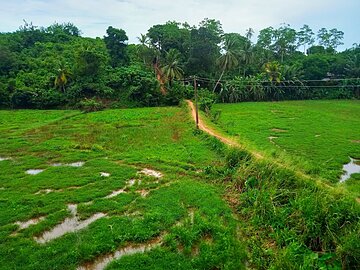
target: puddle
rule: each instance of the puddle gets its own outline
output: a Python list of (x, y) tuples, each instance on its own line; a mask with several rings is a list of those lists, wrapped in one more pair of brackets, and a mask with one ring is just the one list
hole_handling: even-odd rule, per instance
[(77, 190), (82, 188), (84, 186), (72, 186), (67, 188), (69, 190)]
[(282, 133), (287, 132), (289, 131), (287, 130), (276, 128), (272, 128), (271, 131), (276, 132)]
[(163, 174), (157, 171), (145, 168), (146, 169), (141, 170), (139, 173), (149, 176), (156, 177), (154, 178), (159, 178), (163, 177)]
[(59, 167), (64, 165), (61, 163), (53, 163), (55, 164), (51, 164), (51, 166), (55, 167)]
[(128, 185), (126, 186), (130, 187), (133, 186), (136, 182), (136, 180), (134, 179), (132, 179), (127, 182)]
[(110, 177), (110, 173), (102, 172), (100, 172), (100, 176), (103, 177)]
[[(167, 233), (163, 231), (159, 236), (148, 242), (143, 244), (134, 244), (124, 247), (117, 249), (115, 252), (101, 256), (100, 256), (92, 262), (89, 262), (83, 265), (78, 267), (77, 270), (102, 270), (106, 268), (108, 264), (115, 260), (119, 259), (124, 256), (137, 254), (138, 253), (143, 253), (148, 251), (161, 245)], [(193, 224), (194, 209), (190, 209), (189, 216), (191, 220), (192, 224)], [(184, 221), (185, 220), (180, 220), (173, 226), (182, 226)], [(132, 215), (136, 213), (142, 214), (137, 211), (137, 212), (132, 213)]]
[(268, 138), (270, 141), (272, 143), (276, 145), (276, 144), (273, 140), (278, 138), (280, 137), (273, 136), (269, 136)]
[(113, 191), (113, 192), (105, 197), (105, 198), (109, 199), (107, 198), (112, 198), (118, 196), (120, 194), (125, 193), (127, 192), (123, 189), (121, 189), (119, 190)]
[(86, 163), (82, 161), (78, 161), (80, 162), (68, 163), (70, 164), (65, 164), (65, 166), (76, 167), (81, 167)]
[(44, 190), (39, 190), (39, 191), (35, 193), (35, 195), (44, 194), (48, 194), (52, 192), (54, 192), (54, 190), (52, 189), (42, 189)]
[(147, 190), (142, 189), (144, 190), (138, 190), (135, 192), (141, 195), (141, 197), (145, 197), (151, 192)]
[(36, 175), (44, 171), (43, 169), (29, 169), (31, 170), (27, 170), (26, 173), (27, 174), (32, 175)]
[(69, 212), (71, 213), (72, 217), (68, 218), (65, 219), (62, 223), (57, 225), (50, 231), (48, 231), (42, 234), (42, 236), (34, 238), (36, 242), (43, 244), (60, 237), (66, 234), (66, 233), (78, 231), (85, 228), (97, 220), (106, 216), (106, 214), (102, 213), (97, 213), (95, 214), (91, 217), (85, 220), (79, 220), (78, 216), (77, 215), (77, 205), (75, 204), (69, 204), (68, 207)]
[(350, 162), (346, 164), (343, 165), (343, 169), (344, 173), (341, 177), (340, 182), (344, 182), (350, 178), (351, 174), (358, 173), (360, 173), (360, 165), (358, 164), (356, 164), (360, 162), (360, 160), (354, 159), (350, 157)]
[(11, 160), (11, 158), (1, 157), (0, 156), (0, 161), (4, 161)]
[(81, 167), (86, 163), (82, 161), (78, 161), (80, 162), (68, 163), (57, 163), (51, 164), (51, 166), (56, 167), (66, 166), (73, 167)]
[(20, 221), (14, 223), (19, 226), (19, 230), (25, 229), (31, 226), (32, 225), (38, 224), (41, 221), (45, 219), (45, 217), (41, 217), (37, 218), (34, 218), (24, 222), (20, 222)]
[(149, 242), (145, 244), (139, 245), (132, 245), (118, 249), (113, 253), (108, 254), (100, 257), (94, 261), (90, 263), (84, 264), (84, 265), (77, 268), (77, 270), (100, 270), (105, 269), (108, 264), (115, 260), (119, 259), (124, 256), (131, 255), (139, 253), (143, 253), (148, 251), (161, 245), (164, 236), (162, 235)]

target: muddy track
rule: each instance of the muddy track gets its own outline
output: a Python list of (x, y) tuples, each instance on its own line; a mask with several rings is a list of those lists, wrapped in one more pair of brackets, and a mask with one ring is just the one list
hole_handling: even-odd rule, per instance
[[(218, 139), (225, 144), (233, 147), (244, 148), (241, 144), (230, 138), (225, 137), (215, 130), (206, 125), (203, 121), (199, 114), (199, 121), (198, 125), (199, 129)], [(186, 101), (191, 109), (192, 116), (195, 122), (196, 122), (196, 112), (195, 107), (192, 101), (188, 100), (186, 100)], [(264, 157), (260, 153), (256, 152), (251, 152), (255, 157), (259, 159), (263, 159)]]

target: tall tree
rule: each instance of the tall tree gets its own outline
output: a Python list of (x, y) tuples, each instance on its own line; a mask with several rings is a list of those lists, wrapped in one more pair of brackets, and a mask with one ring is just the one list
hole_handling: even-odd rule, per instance
[(344, 34), (343, 32), (338, 30), (335, 28), (328, 30), (325, 28), (321, 28), (318, 32), (317, 36), (319, 41), (319, 44), (323, 46), (327, 49), (331, 49), (336, 50), (337, 47), (343, 44), (342, 39), (343, 41)]
[(111, 57), (111, 63), (113, 67), (115, 67), (125, 65), (128, 63), (128, 58), (126, 54), (126, 49), (127, 45), (126, 40), (127, 42), (128, 38), (125, 31), (121, 29), (117, 29), (112, 27), (113, 26), (109, 26), (106, 32), (108, 34), (104, 38), (105, 43)]
[(248, 28), (246, 31), (246, 34), (245, 35), (248, 40), (251, 41), (251, 39), (254, 33), (254, 30), (252, 28)]
[(223, 47), (222, 50), (225, 52), (218, 58), (217, 62), (218, 64), (221, 68), (222, 69), (221, 74), (217, 82), (214, 87), (213, 91), (215, 91), (223, 76), (226, 70), (230, 70), (238, 65), (239, 63), (237, 59), (240, 52), (238, 47), (236, 45), (236, 40), (228, 36), (225, 36)]
[(210, 19), (205, 19), (200, 23), (198, 28), (193, 28), (191, 31), (190, 47), (189, 56), (188, 60), (186, 64), (186, 69), (188, 74), (194, 74), (206, 76), (210, 76), (215, 70), (216, 63), (216, 59), (220, 56), (220, 49), (219, 45), (221, 42), (221, 38), (223, 34), (222, 26), (219, 21), (214, 20)]
[(298, 38), (298, 44), (299, 46), (303, 46), (304, 50), (304, 54), (306, 54), (306, 45), (310, 46), (314, 44), (315, 40), (314, 33), (312, 30), (309, 26), (305, 24), (300, 30), (297, 34)]
[(294, 52), (296, 48), (296, 30), (290, 28), (290, 25), (284, 24), (273, 32), (273, 36), (274, 42), (273, 47), (280, 57), (280, 61), (284, 63), (284, 56), (288, 54)]
[(171, 86), (174, 79), (182, 79), (183, 75), (183, 71), (179, 64), (180, 54), (176, 49), (171, 49), (167, 52), (165, 60), (165, 64), (162, 68), (162, 70), (163, 74), (170, 85)]

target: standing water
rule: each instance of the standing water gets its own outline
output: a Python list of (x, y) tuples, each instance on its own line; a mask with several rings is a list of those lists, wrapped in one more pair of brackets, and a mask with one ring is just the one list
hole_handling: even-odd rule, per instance
[(344, 173), (341, 178), (340, 181), (340, 182), (344, 182), (350, 178), (351, 174), (358, 173), (360, 173), (360, 165), (358, 164), (360, 161), (360, 160), (354, 159), (350, 157), (350, 162), (346, 164), (343, 165), (343, 169)]

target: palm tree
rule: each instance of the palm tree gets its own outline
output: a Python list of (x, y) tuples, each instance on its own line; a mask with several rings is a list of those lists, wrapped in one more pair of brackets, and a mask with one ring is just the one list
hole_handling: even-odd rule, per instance
[(215, 91), (223, 76), (226, 70), (229, 70), (235, 67), (239, 64), (237, 57), (239, 54), (239, 49), (236, 45), (236, 41), (232, 38), (228, 36), (226, 36), (224, 42), (223, 51), (225, 52), (218, 58), (217, 62), (220, 67), (221, 67), (222, 71), (220, 76), (213, 90), (215, 93)]
[(148, 45), (149, 41), (149, 40), (146, 34), (140, 34), (140, 37), (137, 37), (137, 38), (141, 45), (146, 46)]
[(180, 53), (175, 49), (171, 49), (166, 54), (166, 56), (165, 60), (166, 64), (161, 69), (163, 74), (170, 85), (171, 86), (174, 79), (182, 79), (183, 75), (183, 71), (179, 64)]
[(241, 51), (242, 60), (245, 66), (243, 70), (243, 75), (245, 78), (247, 68), (251, 63), (252, 65), (254, 53), (253, 51), (253, 47), (250, 41), (249, 41), (245, 43), (244, 43), (243, 47)]
[(248, 40), (251, 41), (251, 39), (254, 33), (254, 30), (251, 28), (250, 28), (246, 30), (246, 34), (245, 35)]
[(63, 63), (61, 63), (56, 76), (54, 83), (55, 87), (59, 89), (63, 92), (65, 92), (65, 87), (68, 82), (68, 79), (71, 78), (72, 74)]
[(269, 62), (264, 65), (264, 69), (270, 82), (276, 81), (276, 82), (280, 83), (281, 77), (281, 67), (279, 63), (275, 61), (273, 62)]

